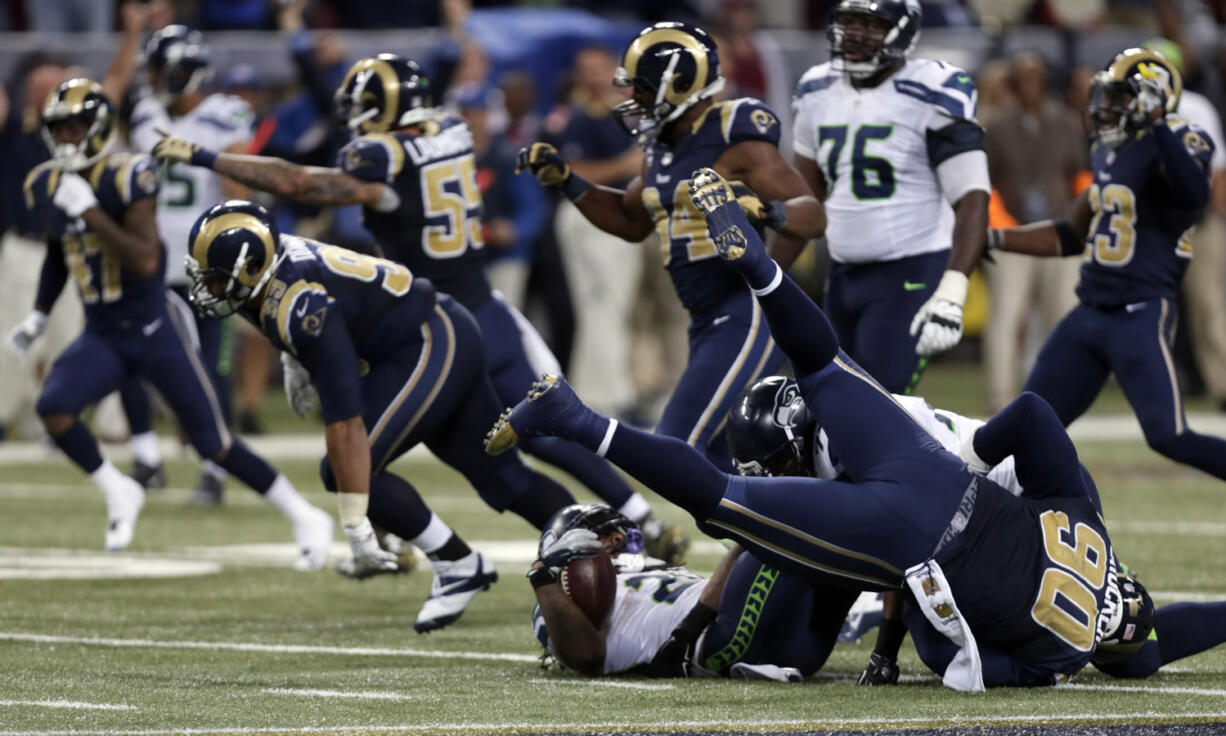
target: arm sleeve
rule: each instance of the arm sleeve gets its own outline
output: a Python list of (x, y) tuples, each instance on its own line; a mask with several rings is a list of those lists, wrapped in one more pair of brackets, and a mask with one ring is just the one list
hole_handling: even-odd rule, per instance
[(342, 148), (338, 154), (337, 167), (353, 177), (366, 181), (385, 183), (391, 183), (400, 172), (403, 165), (404, 151), (399, 141), (387, 134), (371, 134), (353, 140)]
[(1033, 392), (1024, 392), (979, 429), (972, 440), (975, 453), (990, 466), (995, 466), (1010, 455), (1014, 456), (1016, 474), (1024, 497), (1033, 498), (1068, 496), (1092, 496), (1081, 473), (1081, 466), (1074, 446), (1058, 417), (1048, 403)]
[(1208, 171), (1214, 148), (1214, 144), (1203, 131), (1193, 126), (1181, 126), (1178, 133), (1166, 124), (1160, 123), (1153, 126), (1153, 133), (1160, 160), (1165, 170), (1167, 184), (1176, 201), (1186, 209), (1199, 209), (1207, 204), (1210, 194)]
[[(328, 312), (337, 308), (332, 301), (316, 293), (304, 293), (294, 300), (308, 299), (304, 318), (290, 317), (293, 323), (289, 327), (293, 335), (293, 342), (297, 359), (306, 368), (319, 395), (324, 423), (329, 424), (361, 416), (362, 410), (357, 354), (344, 322), (336, 315)], [(295, 303), (289, 306), (291, 315), (296, 314)]]
[(61, 240), (52, 239), (47, 242), (46, 253), (40, 274), (34, 307), (45, 313), (49, 314), (64, 286), (68, 275), (63, 253)]
[(988, 170), (988, 161), (985, 152), (980, 149), (960, 153), (941, 162), (935, 169), (939, 183), (948, 201), (952, 204), (956, 203), (971, 191), (982, 191), (991, 195), (991, 186)]

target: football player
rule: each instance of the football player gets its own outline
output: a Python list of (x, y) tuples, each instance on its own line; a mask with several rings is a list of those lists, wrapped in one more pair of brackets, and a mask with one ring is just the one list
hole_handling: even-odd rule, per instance
[[(1147, 593), (1142, 589), (1134, 597), (1138, 605), (1137, 612), (1132, 621), (1137, 631), (1126, 641), (1103, 640), (1099, 646), (1091, 662), (1100, 671), (1117, 678), (1140, 679), (1152, 675), (1165, 665), (1207, 650), (1226, 642), (1226, 602), (1212, 602), (1206, 603), (1180, 602), (1154, 609)], [(1121, 587), (1131, 583), (1121, 581)]]
[[(430, 82), (416, 63), (390, 53), (360, 60), (351, 67), (336, 94), (339, 115), (358, 135), (339, 152), (337, 168), (302, 167), (277, 158), (221, 153), (195, 139), (165, 138), (155, 149), (159, 159), (206, 167), (254, 188), (316, 205), (362, 204), (365, 225), (374, 234), (385, 257), (405, 265), (465, 306), (481, 326), (487, 369), (504, 404), (515, 401), (539, 374), (558, 371), (558, 364), (538, 334), (520, 313), (492, 292), (483, 269), (481, 207), (471, 132), (461, 118), (434, 109)], [(644, 522), (650, 516), (650, 505), (605, 462), (581, 447), (551, 437), (526, 444), (524, 450), (571, 473), (605, 501)], [(653, 551), (678, 562), (689, 543), (679, 528), (651, 521)]]
[(614, 82), (631, 90), (631, 98), (614, 108), (620, 122), (647, 152), (643, 170), (623, 191), (593, 184), (574, 173), (552, 145), (537, 142), (519, 152), (519, 167), (532, 173), (546, 186), (561, 191), (594, 225), (629, 242), (639, 242), (657, 231), (665, 263), (681, 301), (690, 314), (688, 363), (655, 431), (682, 440), (708, 454), (721, 467), (732, 470), (724, 440), (716, 440), (735, 397), (761, 374), (774, 372), (781, 360), (753, 298), (734, 272), (722, 265), (687, 190), (691, 171), (708, 165), (749, 187), (742, 200), (757, 222), (794, 239), (821, 236), (826, 224), (823, 209), (798, 173), (783, 160), (778, 149), (781, 127), (775, 113), (752, 97), (719, 102), (713, 98), (724, 88), (715, 43), (704, 30), (685, 23), (663, 22), (642, 30), (625, 50)]
[[(641, 530), (630, 520), (609, 507), (583, 503), (558, 511), (542, 535), (538, 559), (527, 574), (538, 601), (533, 611), (533, 630), (540, 643), (567, 667), (583, 674), (610, 674), (633, 669), (652, 676), (723, 675), (753, 679), (798, 680), (819, 670), (834, 646), (846, 613), (857, 596), (856, 591), (814, 584), (804, 578), (766, 566), (737, 546), (730, 550), (709, 579), (644, 555)], [(602, 549), (612, 557), (617, 572), (614, 602), (602, 624), (593, 623), (559, 585), (559, 570), (574, 559), (593, 556)]]
[[(243, 481), (289, 518), (301, 553), (294, 567), (312, 571), (324, 565), (334, 530), (331, 517), (302, 498), (287, 479), (227, 431), (214, 390), (191, 342), (189, 327), (170, 305), (163, 278), (165, 263), (156, 223), (158, 179), (153, 159), (144, 154), (110, 153), (114, 135), (114, 107), (96, 82), (77, 78), (57, 85), (42, 109), (41, 126), (53, 159), (31, 171), (25, 182), (26, 205), (42, 214), (48, 230), (48, 247), (33, 311), (46, 315), (70, 276), (75, 280), (85, 309), (85, 330), (55, 361), (37, 403), (37, 410), (56, 445), (96, 483), (105, 495), (109, 515), (104, 547), (112, 552), (128, 547), (145, 497), (141, 486), (102, 457), (96, 441), (79, 418), (80, 413), (135, 375), (153, 384), (167, 401), (194, 448)], [(19, 350), (29, 345), (23, 334), (15, 333), (12, 340)]]
[[(944, 450), (878, 383), (840, 352), (836, 335), (819, 308), (782, 271), (748, 223), (729, 184), (709, 168), (694, 173), (691, 193), (721, 257), (744, 278), (760, 302), (773, 334), (791, 361), (806, 405), (826, 431), (849, 480), (728, 476), (683, 443), (624, 427), (589, 410), (556, 376), (542, 380), (525, 400), (504, 415), (487, 436), (487, 453), (513, 446), (519, 434), (555, 433), (585, 443), (658, 493), (689, 510), (704, 531), (735, 540), (764, 562), (813, 579), (868, 590), (905, 589), (908, 599), (906, 620), (922, 660), (951, 687), (967, 691), (1002, 685), (1052, 685), (1087, 665), (1099, 641), (1126, 638), (1137, 631), (1127, 623), (1115, 556), (1071, 441), (1049, 407), (1037, 395), (1025, 393), (976, 431), (968, 449), (970, 464)], [(1012, 454), (1023, 493), (1019, 498), (977, 474)]]
[(1093, 78), (1089, 111), (1096, 136), (1091, 150), (1093, 184), (1071, 204), (1069, 219), (1043, 221), (1015, 228), (988, 231), (988, 247), (1041, 256), (1086, 254), (1077, 291), (1079, 303), (1057, 326), (1040, 351), (1024, 389), (1042, 395), (1066, 426), (1090, 408), (1109, 375), (1113, 373), (1135, 412), (1149, 446), (1166, 456), (1226, 480), (1226, 440), (1191, 432), (1187, 425), (1171, 349), (1177, 320), (1174, 293), (1193, 256), (1188, 235), (1209, 200), (1209, 164), (1215, 144), (1200, 127), (1175, 117), (1183, 82), (1176, 67), (1155, 51), (1127, 48)]
[[(205, 89), (211, 74), (211, 52), (200, 33), (181, 25), (171, 25), (154, 32), (145, 44), (144, 59), (152, 91), (138, 100), (133, 108), (130, 124), (132, 149), (149, 154), (160, 139), (159, 129), (200, 142), (216, 150), (245, 153), (251, 137), (254, 113), (242, 98), (222, 93), (206, 94)], [(181, 164), (170, 164), (164, 171), (158, 201), (158, 228), (167, 251), (166, 283), (179, 298), (172, 301), (186, 319), (194, 321), (204, 365), (214, 385), (226, 423), (231, 424), (231, 379), (223, 365), (230, 363), (223, 323), (196, 318), (186, 303), (187, 278), (182, 266), (186, 252), (187, 237), (196, 218), (208, 207), (227, 198), (246, 198), (247, 187), (208, 171)], [(221, 504), (225, 472), (206, 458), (203, 472), (187, 502), (198, 505)], [(141, 400), (131, 394), (141, 390), (139, 385), (124, 387), (124, 401)]]
[(499, 512), (509, 509), (540, 529), (555, 511), (575, 501), (563, 487), (525, 466), (516, 454), (496, 463), (482, 453), (476, 441), (484, 424), (498, 415), (498, 402), (484, 370), (480, 330), (465, 308), (399, 263), (288, 235), (282, 235), (267, 210), (251, 202), (231, 201), (210, 208), (197, 220), (190, 234), (188, 263), (192, 305), (206, 317), (221, 318), (237, 313), (257, 327), (286, 356), (287, 390), (294, 410), (302, 416), (319, 404), (325, 424), (327, 455), (320, 465), (323, 484), (337, 495), (340, 518), (351, 547), (358, 574), (395, 569), (395, 555), (380, 548), (370, 522), (421, 548), (431, 559), (434, 575), (432, 590), (413, 625), (420, 632), (441, 628), (458, 619), (474, 596), (498, 578), (493, 566), (432, 513), (409, 482), (387, 471), (387, 465), (419, 443), (425, 443), (437, 457), (464, 475), (486, 503)]
[[(919, 0), (841, 0), (833, 9), (827, 32), (832, 60), (809, 69), (798, 83), (794, 98), (794, 164), (825, 205), (828, 219), (827, 238), (832, 262), (824, 308), (844, 349), (891, 393), (910, 393), (920, 378), (930, 356), (951, 348), (960, 341), (968, 277), (980, 258), (990, 188), (983, 133), (976, 120), (977, 91), (967, 72), (940, 61), (907, 58), (920, 32), (921, 13)], [(797, 251), (775, 255), (786, 268)]]

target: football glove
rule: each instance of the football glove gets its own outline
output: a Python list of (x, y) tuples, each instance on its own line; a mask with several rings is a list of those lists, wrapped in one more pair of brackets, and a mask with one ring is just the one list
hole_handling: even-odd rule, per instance
[(44, 312), (34, 310), (24, 320), (11, 330), (9, 337), (10, 348), (25, 362), (29, 347), (46, 329), (48, 317)]
[(1164, 109), (1166, 104), (1167, 91), (1164, 85), (1157, 79), (1148, 78), (1141, 76), (1138, 81), (1138, 93), (1129, 107), (1129, 121), (1134, 128), (1141, 129), (1148, 127), (1154, 122), (1154, 111)]
[(865, 686), (892, 685), (897, 683), (900, 672), (895, 659), (874, 651), (870, 656), (867, 666), (857, 681), (857, 685)]
[(949, 349), (958, 343), (962, 335), (963, 305), (965, 301), (969, 280), (965, 274), (955, 270), (947, 270), (933, 294), (916, 313), (910, 327), (910, 336), (920, 335), (916, 347), (916, 354), (927, 357)]
[(60, 180), (52, 199), (52, 203), (70, 218), (74, 219), (78, 218), (86, 211), (98, 205), (98, 201), (92, 188), (83, 178), (74, 172), (65, 171), (61, 173)]
[(217, 158), (217, 153), (204, 147), (173, 135), (161, 128), (155, 130), (164, 137), (156, 143), (152, 151), (153, 156), (161, 163), (180, 163), (208, 168), (212, 168)]
[(581, 528), (575, 528), (567, 531), (543, 549), (540, 554), (540, 560), (549, 568), (560, 569), (572, 560), (581, 558), (594, 557), (602, 546), (595, 532)]
[(299, 362), (286, 352), (281, 352), (281, 359), (283, 374), (283, 384), (288, 403), (295, 414), (302, 418), (306, 418), (317, 410), (319, 405), (319, 399), (317, 391), (311, 382), (310, 374)]
[(563, 189), (572, 174), (570, 167), (561, 156), (556, 148), (551, 144), (540, 142), (536, 142), (527, 147), (521, 148), (518, 153), (515, 174), (527, 170), (545, 186), (557, 189)]
[(383, 572), (395, 572), (398, 567), (396, 554), (382, 549), (371, 524), (368, 519), (363, 518), (359, 524), (352, 526), (344, 525), (343, 528), (353, 556), (353, 572), (348, 576), (360, 579)]
[(746, 187), (738, 182), (730, 184), (738, 202), (751, 224), (777, 229), (785, 223), (787, 215), (785, 202), (779, 200), (769, 201), (764, 201)]
[(660, 647), (642, 673), (649, 677), (684, 677), (689, 674), (697, 639), (717, 617), (717, 612), (699, 601), (671, 633), (669, 637)]

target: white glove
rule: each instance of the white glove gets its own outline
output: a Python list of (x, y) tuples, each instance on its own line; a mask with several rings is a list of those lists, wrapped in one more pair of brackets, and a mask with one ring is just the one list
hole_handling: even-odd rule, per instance
[(920, 335), (915, 352), (921, 356), (929, 356), (950, 349), (958, 343), (962, 334), (962, 318), (969, 280), (967, 276), (956, 270), (947, 270), (933, 294), (917, 312), (910, 326), (910, 336)]
[(575, 559), (587, 557), (594, 557), (603, 546), (594, 531), (583, 528), (574, 528), (567, 531), (555, 540), (541, 540), (547, 542), (539, 551), (539, 559), (548, 567), (558, 569), (565, 567), (567, 563)]
[(319, 404), (318, 393), (312, 384), (309, 372), (294, 358), (289, 353), (281, 352), (281, 358), (284, 388), (288, 403), (293, 411), (300, 417), (305, 418), (315, 412)]
[(397, 568), (397, 555), (381, 548), (373, 528), (368, 519), (364, 518), (357, 526), (344, 525), (343, 528), (353, 556), (354, 577), (364, 577), (379, 572), (395, 572)]
[(53, 204), (69, 217), (74, 219), (79, 217), (86, 211), (98, 205), (98, 201), (92, 188), (81, 176), (73, 172), (65, 171), (61, 173), (60, 180), (52, 200)]
[(39, 337), (46, 329), (48, 317), (44, 312), (34, 310), (10, 332), (9, 337), (10, 347), (24, 362), (29, 348), (33, 341)]
[(1132, 124), (1138, 128), (1145, 128), (1154, 122), (1152, 112), (1165, 107), (1166, 101), (1166, 89), (1160, 80), (1154, 79), (1141, 78), (1138, 92), (1134, 101), (1131, 106), (1130, 116)]

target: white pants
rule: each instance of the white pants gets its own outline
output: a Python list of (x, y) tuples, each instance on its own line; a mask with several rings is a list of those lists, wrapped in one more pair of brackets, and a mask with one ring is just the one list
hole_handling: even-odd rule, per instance
[(568, 378), (578, 394), (598, 412), (616, 414), (636, 403), (636, 393), (631, 374), (630, 355), (630, 323), (638, 288), (642, 261), (638, 246), (606, 233), (590, 223), (572, 203), (565, 201), (559, 205), (555, 219), (555, 231), (561, 250), (575, 312), (576, 331)]
[(70, 278), (50, 314), (46, 330), (31, 346), (24, 364), (8, 344), (9, 333), (32, 311), (37, 293), (39, 278), (46, 251), (45, 243), (8, 232), (0, 242), (0, 337), (4, 342), (0, 350), (0, 423), (8, 427), (20, 428), (34, 421), (34, 407), (42, 382), (55, 358), (82, 331), (83, 313), (78, 293)]

